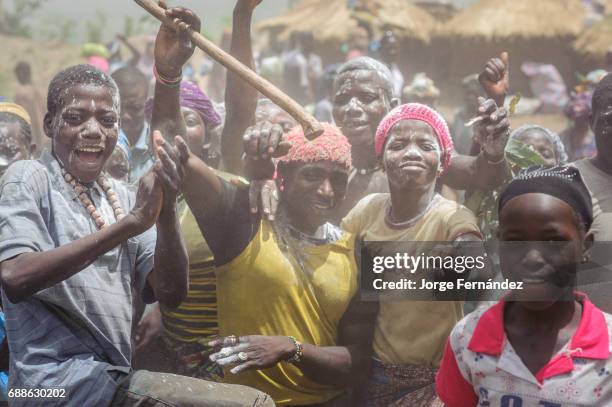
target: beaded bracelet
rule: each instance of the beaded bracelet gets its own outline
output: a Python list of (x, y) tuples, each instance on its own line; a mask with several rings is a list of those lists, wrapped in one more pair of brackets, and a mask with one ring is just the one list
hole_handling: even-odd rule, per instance
[(158, 82), (166, 86), (173, 87), (179, 87), (182, 80), (182, 72), (175, 78), (170, 79), (163, 76), (159, 73), (155, 65), (153, 67), (153, 72), (154, 76)]
[(288, 336), (288, 337), (293, 343), (295, 347), (295, 352), (291, 357), (287, 359), (287, 362), (292, 363), (298, 363), (302, 360), (303, 354), (303, 344), (296, 339), (296, 338), (292, 336)]

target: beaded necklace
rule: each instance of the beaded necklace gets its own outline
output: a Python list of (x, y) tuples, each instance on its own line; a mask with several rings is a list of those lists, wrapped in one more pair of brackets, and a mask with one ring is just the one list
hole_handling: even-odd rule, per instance
[(439, 194), (435, 194), (434, 196), (425, 209), (414, 217), (408, 220), (399, 222), (394, 220), (392, 214), (392, 208), (390, 198), (387, 202), (387, 205), (385, 217), (385, 221), (388, 226), (393, 229), (405, 229), (413, 226), (438, 202), (441, 197)]
[[(65, 181), (71, 185), (80, 201), (91, 217), (99, 230), (106, 226), (106, 222), (96, 208), (87, 193), (90, 189), (83, 185), (73, 176), (62, 167), (61, 171)], [(104, 192), (112, 208), (117, 221), (121, 220), (125, 216), (117, 195), (112, 189), (109, 181), (101, 174), (97, 177), (97, 182)]]

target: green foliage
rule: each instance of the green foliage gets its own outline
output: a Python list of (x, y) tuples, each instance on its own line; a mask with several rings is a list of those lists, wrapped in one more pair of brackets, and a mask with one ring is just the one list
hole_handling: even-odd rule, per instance
[(515, 166), (522, 168), (526, 168), (535, 165), (541, 165), (545, 164), (544, 159), (537, 153), (523, 143), (515, 139), (510, 139), (505, 149), (507, 159)]
[(123, 35), (128, 38), (132, 36), (138, 35), (151, 32), (155, 30), (159, 24), (157, 20), (149, 14), (144, 14), (137, 18), (129, 16), (125, 16), (124, 21), (123, 31)]
[[(488, 191), (480, 190), (474, 191), (466, 201), (465, 206), (472, 210), (478, 219), (480, 229), (486, 240), (494, 239), (496, 234), (498, 223), (497, 202), (500, 194), (507, 184), (505, 183), (496, 189)], [(537, 153), (524, 143), (514, 139), (509, 139), (505, 149), (506, 158), (510, 165), (514, 174), (523, 169), (532, 166), (545, 164), (543, 158)]]
[(61, 16), (46, 17), (41, 23), (39, 32), (37, 32), (37, 36), (44, 39), (66, 43), (73, 43), (77, 41), (77, 21), (73, 19)]
[(107, 15), (97, 9), (95, 20), (86, 22), (87, 40), (89, 42), (95, 43), (99, 43), (103, 42), (103, 35), (107, 21)]
[(4, 6), (4, 14), (2, 24), (0, 24), (0, 33), (10, 35), (27, 37), (31, 38), (31, 29), (25, 20), (38, 10), (43, 3), (43, 0), (14, 0), (14, 6), (12, 10), (9, 10)]

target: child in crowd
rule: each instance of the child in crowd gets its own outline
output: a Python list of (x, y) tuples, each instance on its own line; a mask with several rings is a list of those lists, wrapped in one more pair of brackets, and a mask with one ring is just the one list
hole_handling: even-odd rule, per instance
[(502, 271), (505, 277), (518, 279), (524, 283), (522, 291), (514, 291), (491, 307), (478, 309), (458, 323), (451, 333), (436, 380), (437, 393), (448, 407), (466, 406), (561, 406), (574, 405), (603, 406), (612, 404), (612, 390), (610, 370), (610, 336), (612, 317), (595, 307), (585, 295), (574, 290), (578, 262), (587, 261), (586, 251), (594, 239), (588, 231), (593, 219), (591, 198), (578, 171), (572, 167), (531, 167), (510, 183), (499, 198), (499, 239), (502, 245), (500, 255)]

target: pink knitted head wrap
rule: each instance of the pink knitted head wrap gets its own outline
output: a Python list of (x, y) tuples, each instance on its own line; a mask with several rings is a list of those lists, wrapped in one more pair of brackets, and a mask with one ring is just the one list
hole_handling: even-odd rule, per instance
[(286, 140), (292, 144), (288, 154), (277, 160), (284, 163), (301, 162), (311, 162), (330, 161), (341, 165), (350, 170), (351, 164), (351, 148), (348, 141), (338, 128), (328, 123), (321, 123), (324, 129), (323, 134), (311, 141), (305, 138), (303, 130), (301, 126), (294, 127), (286, 136)]
[(432, 127), (437, 138), (442, 151), (441, 162), (444, 171), (448, 168), (450, 164), (453, 147), (453, 143), (447, 123), (439, 113), (425, 105), (414, 103), (410, 103), (396, 107), (384, 117), (377, 129), (375, 140), (375, 149), (378, 156), (382, 155), (387, 136), (392, 127), (401, 120), (417, 120), (422, 121), (428, 124)]

